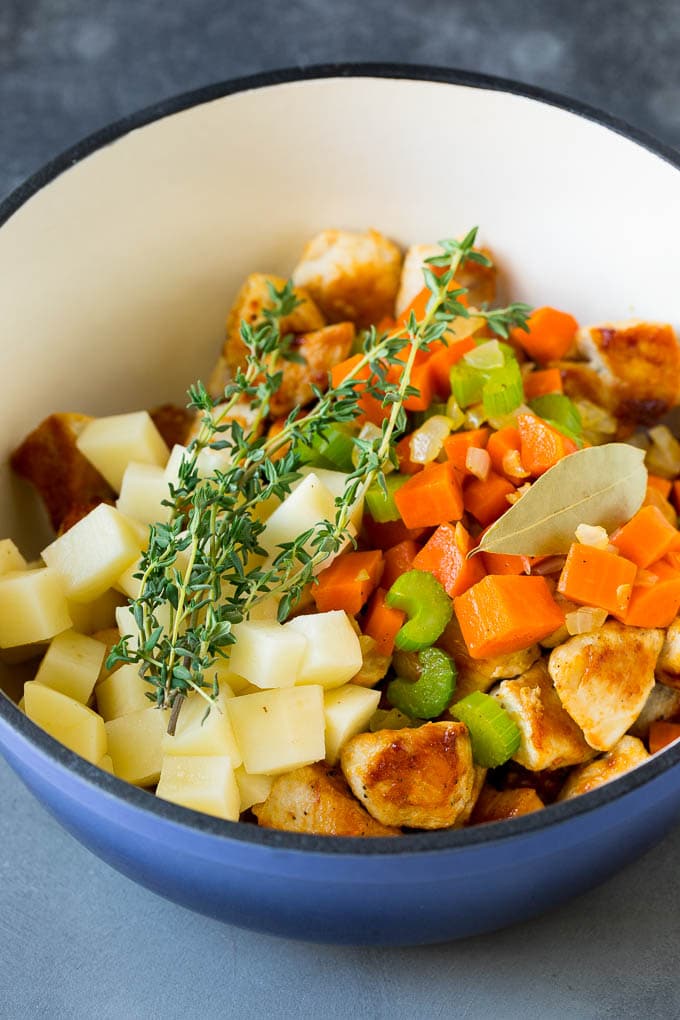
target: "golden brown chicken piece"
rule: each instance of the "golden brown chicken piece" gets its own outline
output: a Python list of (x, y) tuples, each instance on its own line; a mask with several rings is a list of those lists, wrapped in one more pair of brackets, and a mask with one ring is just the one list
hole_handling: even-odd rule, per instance
[(60, 531), (68, 514), (73, 523), (101, 502), (111, 502), (116, 498), (108, 484), (76, 447), (76, 439), (85, 425), (92, 420), (89, 416), (73, 413), (56, 413), (47, 417), (23, 441), (11, 456), (11, 465), (16, 473), (33, 484), (42, 498), (55, 531)]
[(170, 404), (165, 404), (151, 410), (149, 413), (156, 427), (170, 450), (177, 444), (182, 445), (186, 444), (187, 440), (195, 419), (195, 413), (185, 408)]
[(513, 759), (533, 772), (580, 764), (591, 759), (595, 753), (585, 740), (581, 730), (563, 707), (553, 685), (544, 661), (541, 660), (519, 678), (502, 681), (494, 696), (515, 722), (521, 732), (521, 743)]
[(304, 360), (304, 364), (286, 360), (281, 365), (283, 377), (280, 387), (271, 398), (270, 407), (271, 414), (275, 416), (287, 415), (294, 407), (307, 405), (313, 398), (312, 385), (323, 391), (327, 389), (329, 372), (334, 366), (347, 358), (351, 350), (355, 337), (355, 328), (353, 322), (340, 322), (296, 337), (293, 348)]
[(495, 681), (518, 676), (527, 671), (540, 656), (540, 650), (536, 644), (518, 652), (501, 655), (481, 660), (475, 660), (470, 657), (457, 620), (455, 615), (437, 642), (455, 661), (458, 674), (455, 695), (455, 702), (477, 690), (485, 692), (491, 688)]
[(672, 325), (632, 320), (583, 328), (576, 335), (576, 352), (585, 362), (559, 361), (565, 392), (572, 398), (584, 398), (604, 408), (616, 417), (625, 429), (638, 425), (652, 425), (680, 401), (680, 347)]
[(461, 824), (473, 794), (475, 775), (468, 732), (464, 724), (456, 722), (435, 722), (414, 729), (388, 730), (360, 734), (348, 741), (341, 753), (341, 767), (354, 793), (371, 815), (384, 825), (404, 826), (427, 829), (439, 829)]
[[(263, 310), (273, 307), (267, 284), (272, 284), (277, 290), (281, 290), (286, 282), (283, 278), (269, 274), (253, 273), (248, 276), (237, 295), (228, 317), (226, 327), (226, 338), (223, 353), (227, 366), (231, 369), (244, 366), (247, 349), (241, 337), (240, 330), (242, 320), (253, 326), (263, 321)], [(301, 302), (290, 315), (281, 319), (279, 324), (281, 335), (296, 334), (317, 330), (326, 324), (321, 312), (308, 293), (297, 286), (294, 292)]]
[(559, 802), (588, 792), (616, 778), (645, 761), (650, 757), (641, 740), (631, 736), (624, 736), (609, 752), (590, 763), (576, 768), (569, 776), (558, 797)]
[(474, 825), (487, 823), (522, 816), (542, 809), (545, 805), (536, 791), (530, 788), (522, 788), (499, 791), (490, 786), (486, 785), (482, 790), (472, 813), (470, 824)]
[(666, 632), (664, 642), (656, 664), (656, 674), (659, 681), (667, 686), (680, 689), (680, 617), (677, 617), (670, 625)]
[(665, 637), (662, 630), (627, 627), (615, 621), (610, 621), (594, 632), (573, 637), (550, 653), (548, 668), (563, 706), (582, 730), (588, 744), (598, 750), (610, 750), (637, 719), (654, 685), (654, 669)]
[(399, 830), (381, 825), (357, 802), (341, 774), (320, 762), (277, 777), (266, 800), (252, 809), (260, 826), (288, 831), (320, 835), (345, 836), (400, 836)]
[(341, 230), (324, 230), (308, 242), (292, 275), (296, 286), (304, 287), (330, 322), (353, 321), (359, 329), (378, 322), (384, 317), (392, 315), (400, 277), (402, 257), (399, 247), (374, 229), (359, 233)]
[[(395, 305), (395, 315), (400, 315), (424, 287), (423, 269), (426, 259), (442, 254), (442, 248), (436, 244), (418, 244), (410, 247), (406, 253), (402, 269), (399, 290)], [(497, 274), (495, 266), (487, 267), (475, 262), (468, 262), (456, 273), (456, 279), (459, 285), (468, 289), (468, 301), (471, 306), (478, 308), (485, 304), (491, 304), (495, 300)], [(478, 250), (491, 259), (491, 252), (484, 247)]]
[(675, 687), (656, 682), (640, 714), (628, 731), (631, 735), (647, 740), (650, 727), (653, 722), (674, 720), (680, 713), (680, 690)]

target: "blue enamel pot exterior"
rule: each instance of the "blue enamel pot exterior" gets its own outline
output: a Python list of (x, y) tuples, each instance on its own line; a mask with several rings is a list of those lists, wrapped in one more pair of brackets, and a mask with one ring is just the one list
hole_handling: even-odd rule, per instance
[[(397, 839), (346, 839), (303, 836), (221, 821), (165, 802), (120, 781), (74, 755), (33, 724), (0, 693), (0, 751), (35, 796), (75, 838), (122, 873), (159, 894), (206, 915), (263, 932), (318, 942), (383, 945), (431, 943), (486, 932), (541, 913), (598, 883), (659, 841), (680, 816), (680, 742), (608, 786), (526, 817), (460, 831), (416, 833)], [(629, 137), (677, 168), (677, 156), (607, 117), (534, 89), (472, 74), (433, 69), (352, 65), (271, 74), (218, 86), (170, 101), (106, 130), (55, 161), (0, 206), (0, 224), (10, 218), (66, 168), (132, 130), (214, 99), (275, 84), (336, 77), (415, 79), (526, 96), (576, 114)]]

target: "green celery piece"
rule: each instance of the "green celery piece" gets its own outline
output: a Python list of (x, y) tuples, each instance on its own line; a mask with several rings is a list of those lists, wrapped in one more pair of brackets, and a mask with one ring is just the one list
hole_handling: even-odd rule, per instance
[(477, 690), (450, 707), (449, 711), (452, 716), (466, 725), (471, 739), (473, 758), (476, 764), (483, 767), (492, 768), (504, 764), (520, 747), (521, 735), (517, 726), (510, 716), (494, 698)]
[(354, 447), (354, 432), (351, 427), (340, 423), (336, 423), (325, 428), (322, 434), (315, 435), (311, 443), (298, 443), (296, 448), (301, 457), (303, 463), (313, 466), (345, 472), (353, 472), (352, 455)]
[(581, 436), (583, 427), (579, 411), (569, 397), (561, 393), (552, 393), (539, 396), (530, 401), (529, 405), (536, 414), (559, 427), (569, 431), (564, 434)]
[(455, 664), (449, 655), (439, 648), (431, 647), (423, 650), (417, 655), (420, 675), (415, 682), (398, 676), (387, 687), (387, 700), (395, 708), (412, 718), (421, 719), (436, 719), (449, 706), (455, 689), (457, 676)]
[(523, 401), (524, 397), (523, 383), (520, 369), (516, 359), (508, 359), (503, 366), (488, 373), (482, 392), (482, 396), (484, 411), (491, 417), (507, 414), (517, 409)]
[(387, 606), (404, 611), (408, 618), (396, 635), (395, 642), (396, 648), (405, 651), (420, 651), (434, 644), (450, 621), (453, 611), (453, 603), (442, 586), (431, 573), (415, 570), (410, 570), (399, 576), (385, 596)]
[(481, 401), (485, 375), (481, 370), (474, 368), (462, 360), (451, 367), (450, 378), (451, 391), (456, 401), (461, 408), (466, 408)]
[(409, 480), (409, 476), (397, 473), (393, 473), (385, 476), (385, 482), (388, 493), (384, 492), (378, 481), (374, 481), (367, 490), (365, 500), (367, 509), (374, 521), (378, 523), (383, 523), (400, 520), (400, 515), (394, 497), (399, 488)]

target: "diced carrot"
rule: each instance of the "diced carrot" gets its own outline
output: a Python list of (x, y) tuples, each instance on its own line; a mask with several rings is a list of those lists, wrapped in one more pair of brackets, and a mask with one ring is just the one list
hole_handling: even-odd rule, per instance
[(559, 579), (558, 588), (559, 593), (569, 600), (580, 604), (604, 609), (615, 614), (625, 614), (631, 595), (637, 569), (635, 564), (628, 559), (605, 550), (577, 543), (572, 543)]
[(444, 450), (448, 459), (461, 478), (468, 473), (466, 467), (467, 450), (471, 447), (485, 448), (489, 437), (490, 430), (486, 427), (472, 430), (454, 433), (446, 438), (443, 445)]
[[(359, 370), (357, 381), (353, 386), (354, 392), (361, 394), (358, 403), (361, 412), (360, 419), (367, 420), (379, 426), (390, 413), (389, 408), (383, 408), (381, 402), (371, 394), (363, 392), (366, 387), (366, 382), (370, 377), (370, 370), (368, 364)], [(348, 376), (352, 375), (363, 357), (363, 354), (357, 354), (339, 363), (331, 368), (331, 386), (338, 387)]]
[(446, 345), (441, 340), (432, 345), (430, 358), (428, 364), (433, 389), (438, 396), (442, 398), (448, 397), (451, 391), (450, 380), (450, 372), (452, 367), (469, 351), (475, 348), (475, 342), (472, 336)]
[(485, 786), (476, 802), (471, 818), (471, 825), (488, 823), (525, 815), (542, 809), (545, 805), (534, 788), (518, 788), (499, 791), (490, 786)]
[(412, 566), (418, 570), (430, 572), (440, 583), (451, 598), (461, 594), (485, 576), (485, 571), (480, 555), (467, 559), (474, 545), (472, 538), (459, 521), (454, 527), (450, 524), (441, 524), (415, 558)]
[(663, 498), (668, 500), (671, 494), (673, 483), (669, 480), (653, 474), (648, 474), (647, 482), (648, 486), (657, 489), (661, 494)]
[(422, 527), (411, 529), (407, 528), (402, 520), (379, 523), (374, 521), (369, 514), (365, 514), (362, 523), (362, 531), (366, 542), (370, 547), (385, 550), (402, 542), (409, 539), (416, 541), (425, 534), (426, 529)]
[(374, 593), (368, 606), (363, 627), (363, 633), (373, 638), (376, 643), (378, 652), (383, 655), (391, 655), (394, 648), (394, 643), (396, 635), (406, 620), (406, 613), (388, 606), (385, 601), (386, 589), (378, 588)]
[(644, 501), (642, 506), (654, 506), (659, 509), (669, 523), (675, 526), (677, 522), (677, 515), (671, 503), (663, 496), (658, 488), (648, 484)]
[[(625, 615), (617, 614), (627, 625), (642, 627), (657, 627), (661, 628), (669, 626), (675, 618), (680, 608), (680, 573), (668, 563), (662, 560), (649, 566), (644, 573), (653, 576), (646, 579), (653, 583), (634, 584)], [(652, 580), (655, 575), (656, 581)]]
[(384, 554), (384, 569), (381, 581), (382, 585), (388, 590), (399, 576), (413, 568), (413, 562), (420, 549), (413, 539), (406, 539), (386, 550)]
[(515, 426), (508, 425), (492, 433), (488, 440), (486, 448), (489, 454), (494, 471), (507, 477), (513, 482), (521, 482), (526, 478), (528, 473), (521, 462), (521, 439), (519, 431)]
[(376, 330), (378, 334), (389, 332), (393, 330), (396, 326), (396, 320), (391, 316), (386, 315), (376, 324)]
[(677, 511), (680, 512), (680, 480), (677, 480), (672, 483), (672, 494), (673, 502)]
[[(338, 363), (332, 367), (330, 372), (331, 384), (333, 388), (338, 387), (346, 378), (352, 374), (364, 356), (361, 354), (357, 354)], [(358, 379), (369, 379), (370, 371), (367, 365), (359, 373)], [(353, 388), (357, 389), (361, 387), (359, 380)]]
[(488, 575), (454, 600), (454, 607), (469, 654), (474, 660), (515, 652), (528, 647), (557, 630), (564, 622), (564, 615), (552, 596), (546, 580), (539, 576)]
[(564, 457), (576, 450), (576, 445), (567, 437), (550, 426), (536, 415), (518, 415), (518, 427), (521, 443), (520, 457), (522, 463), (530, 475), (537, 477), (542, 474)]
[[(407, 396), (403, 405), (406, 411), (423, 411), (428, 409), (433, 399), (433, 389), (432, 378), (428, 362), (415, 365), (411, 372), (410, 385), (418, 390), (418, 395)], [(389, 379), (390, 373), (387, 374)]]
[(674, 546), (678, 539), (678, 530), (669, 523), (658, 508), (650, 505), (642, 507), (630, 520), (612, 536), (611, 543), (616, 546), (621, 554), (641, 568), (647, 567), (653, 562), (660, 559)]
[(396, 491), (394, 499), (404, 522), (408, 528), (436, 526), (443, 523), (461, 519), (463, 512), (463, 497), (460, 484), (450, 462), (428, 464), (422, 471), (414, 475)]
[(501, 575), (508, 574), (513, 575), (526, 574), (530, 573), (531, 567), (531, 558), (518, 555), (494, 553), (483, 552), (481, 555), (487, 573), (492, 574)]
[(563, 392), (562, 379), (559, 369), (555, 368), (532, 371), (523, 378), (525, 398), (529, 400), (548, 394)]
[(680, 723), (659, 720), (651, 723), (649, 731), (649, 750), (651, 754), (656, 753), (662, 749), (680, 738)]
[(408, 434), (401, 439), (396, 445), (396, 450), (399, 466), (400, 473), (405, 474), (414, 474), (422, 470), (424, 465), (411, 460), (411, 450), (410, 446), (412, 435)]
[(361, 609), (379, 583), (383, 567), (382, 551), (374, 550), (365, 552), (347, 552), (338, 557), (325, 569), (319, 573), (316, 584), (312, 587), (312, 594), (318, 609), (322, 612), (334, 610), (342, 610), (355, 616)]
[(532, 360), (542, 363), (563, 358), (572, 345), (578, 326), (577, 320), (569, 314), (550, 307), (542, 307), (535, 310), (528, 318), (528, 332), (518, 328), (511, 331), (511, 338), (524, 349)]
[(515, 487), (508, 479), (491, 471), (484, 481), (473, 477), (468, 479), (464, 484), (463, 495), (465, 509), (481, 524), (485, 527), (492, 523), (511, 506), (506, 497), (515, 492)]
[[(397, 325), (403, 327), (407, 325), (412, 311), (418, 321), (425, 317), (427, 305), (432, 295), (428, 287), (424, 287), (412, 300), (410, 303), (397, 318)], [(457, 299), (463, 306), (467, 307), (468, 303), (467, 294), (460, 294)], [(449, 291), (459, 289), (459, 284), (453, 279), (448, 286)], [(432, 267), (436, 275), (441, 275), (446, 270), (442, 268)]]

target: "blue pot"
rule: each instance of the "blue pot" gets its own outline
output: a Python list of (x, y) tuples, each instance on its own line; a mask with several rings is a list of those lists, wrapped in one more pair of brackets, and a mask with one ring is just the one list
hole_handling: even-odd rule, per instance
[[(348, 944), (397, 945), (434, 942), (488, 931), (545, 911), (596, 884), (656, 843), (680, 816), (680, 742), (619, 779), (588, 794), (522, 818), (459, 831), (416, 833), (397, 839), (346, 839), (303, 836), (225, 822), (170, 804), (115, 779), (65, 749), (27, 719), (8, 698), (0, 695), (0, 748), (7, 761), (49, 811), (85, 846), (135, 881), (191, 909), (234, 924), (287, 937)], [(567, 133), (581, 123), (585, 140), (606, 137), (619, 155), (624, 134), (633, 177), (639, 178), (638, 156), (642, 150), (652, 177), (660, 164), (673, 174), (673, 206), (659, 198), (660, 212), (650, 213), (658, 237), (670, 211), (679, 222), (680, 179), (677, 156), (600, 114), (530, 88), (466, 73), (421, 68), (345, 66), (276, 73), (218, 86), (170, 101), (107, 129), (65, 154), (17, 191), (0, 208), (0, 266), (5, 238), (12, 253), (13, 230), (32, 232), (44, 214), (51, 224), (44, 234), (48, 246), (63, 213), (63, 203), (35, 204), (56, 180), (74, 164), (87, 163), (90, 183), (99, 166), (88, 158), (132, 132), (130, 152), (145, 130), (234, 96), (250, 104), (277, 102), (277, 88), (337, 80), (360, 88), (361, 81), (389, 79), (406, 102), (412, 101), (410, 86), (425, 82), (427, 102), (439, 101), (440, 90), (451, 86), (451, 109), (461, 115), (482, 96), (485, 110), (494, 110), (494, 95), (526, 102), (527, 119), (551, 125), (553, 117)], [(118, 392), (105, 393), (102, 382), (91, 403), (104, 412), (148, 405), (166, 398), (168, 379), (180, 392), (192, 375), (179, 339), (176, 356), (163, 356), (165, 382), (146, 370), (121, 383), (109, 345), (101, 344), (102, 379), (118, 378)], [(48, 371), (33, 371), (41, 362), (39, 338), (29, 350), (35, 331), (26, 330), (26, 349), (18, 351), (15, 362), (19, 392), (33, 395), (32, 419), (53, 409), (55, 400)], [(135, 316), (147, 315), (154, 328), (157, 300), (147, 300), (131, 285)], [(372, 191), (376, 226), (394, 213), (394, 201)], [(14, 533), (28, 517), (22, 510), (0, 514), (3, 533)], [(342, 87), (321, 96), (323, 110), (330, 102), (342, 122)], [(606, 183), (606, 189), (624, 188), (628, 156)], [(86, 254), (64, 282), (93, 266), (93, 287), (97, 284), (97, 263)], [(622, 256), (619, 270), (638, 280), (643, 269)], [(63, 405), (90, 383), (88, 378), (74, 381)], [(122, 273), (129, 247), (112, 260), (113, 272)], [(89, 340), (86, 328), (71, 352), (76, 359)], [(143, 351), (119, 328), (120, 347)], [(644, 281), (654, 300), (654, 267), (649, 264)], [(515, 200), (523, 179), (521, 166), (507, 201)], [(354, 172), (362, 157), (355, 147), (346, 170)], [(176, 160), (182, 157), (181, 133), (171, 140)], [(418, 174), (423, 169), (410, 151), (408, 173)], [(656, 179), (646, 192), (650, 204), (661, 188)], [(91, 203), (74, 225), (99, 212)], [(284, 216), (277, 237), (293, 230)], [(406, 209), (401, 231), (414, 230)], [(471, 201), (476, 213), (483, 206), (484, 193)], [(200, 213), (200, 202), (187, 181), (190, 198)], [(625, 241), (618, 239), (610, 254), (613, 260)], [(437, 204), (436, 187), (422, 195)], [(69, 202), (80, 193), (75, 185), (66, 192)], [(305, 193), (289, 221), (304, 210)], [(352, 196), (363, 217), (362, 194)], [(24, 206), (35, 213), (34, 221), (23, 217)], [(499, 104), (498, 130), (507, 105)], [(107, 246), (103, 241), (100, 256), (106, 266)], [(383, 136), (374, 143), (380, 151), (387, 144)], [(72, 257), (68, 243), (63, 248), (65, 262)], [(474, 190), (475, 176), (467, 179), (468, 192)], [(51, 307), (45, 319), (46, 329), (55, 311)], [(173, 316), (167, 316), (167, 330), (174, 329)], [(364, 116), (352, 91), (357, 116)], [(383, 94), (371, 85), (372, 100)], [(529, 182), (538, 195), (540, 180)], [(573, 293), (582, 286), (576, 274)], [(580, 236), (572, 243), (582, 252)], [(143, 221), (143, 202), (136, 211)], [(542, 268), (534, 259), (534, 275)]]

